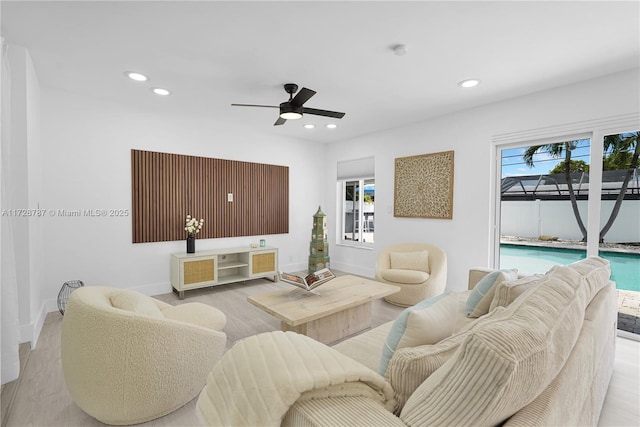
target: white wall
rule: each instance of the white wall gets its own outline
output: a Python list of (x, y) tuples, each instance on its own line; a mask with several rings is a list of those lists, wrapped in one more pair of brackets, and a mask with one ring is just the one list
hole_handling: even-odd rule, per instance
[(251, 134), (241, 128), (229, 128), (207, 116), (195, 117), (174, 113), (137, 110), (124, 105), (44, 88), (42, 92), (42, 142), (44, 196), (40, 203), (48, 212), (43, 221), (45, 230), (44, 249), (46, 256), (45, 279), (42, 287), (44, 297), (53, 303), (63, 282), (75, 279), (83, 280), (86, 285), (106, 285), (136, 289), (149, 295), (170, 292), (170, 253), (185, 251), (185, 241), (132, 244), (131, 217), (65, 217), (54, 213), (61, 209), (131, 209), (131, 149), (148, 150), (289, 166), (290, 225), (288, 234), (218, 239), (197, 239), (195, 251), (216, 248), (246, 246), (265, 237), (267, 245), (279, 247), (280, 268), (297, 270), (306, 268), (312, 218), (324, 194), (312, 191), (323, 174), (316, 166), (324, 157), (323, 145), (276, 137), (267, 133)]
[[(131, 148), (290, 166), (290, 234), (239, 238), (197, 240), (197, 250), (245, 245), (266, 237), (268, 245), (280, 247), (280, 268), (285, 269), (304, 269), (307, 263), (311, 218), (320, 204), (329, 219), (332, 266), (339, 269), (372, 277), (375, 271), (375, 258), (380, 248), (399, 241), (428, 241), (443, 247), (449, 256), (449, 289), (465, 289), (468, 267), (488, 265), (490, 234), (491, 145), (492, 135), (640, 111), (638, 98), (628, 94), (638, 93), (639, 69), (462, 112), (326, 146), (261, 134), (253, 134), (244, 129), (230, 128), (205, 115), (196, 117), (167, 112), (140, 110), (124, 105), (45, 88), (41, 89), (41, 136), (31, 132), (40, 150), (27, 151), (32, 172), (25, 177), (33, 193), (23, 192), (26, 204), (55, 212), (59, 209), (131, 209), (130, 152)], [(169, 292), (169, 253), (184, 251), (184, 241), (142, 244), (131, 244), (131, 218), (62, 217), (54, 214), (40, 219), (33, 229), (42, 229), (42, 249), (35, 248), (39, 237), (30, 238), (29, 257), (45, 259), (44, 265), (22, 268), (23, 275), (32, 275), (40, 281), (31, 292), (28, 305), (54, 311), (57, 293), (64, 280), (80, 279), (91, 285), (103, 284), (136, 289), (149, 294)], [(452, 150), (455, 154), (454, 209), (452, 220), (393, 218), (393, 164), (396, 157)], [(358, 249), (336, 245), (336, 161), (375, 156), (376, 184), (376, 242), (374, 250)], [(324, 194), (315, 194), (311, 191), (323, 177), (325, 184)], [(326, 170), (317, 169), (318, 159), (325, 159)]]
[[(640, 69), (629, 71), (457, 113), (396, 129), (369, 135), (330, 145), (327, 152), (326, 198), (329, 202), (326, 211), (334, 214), (328, 218), (330, 226), (336, 223), (336, 199), (335, 192), (336, 162), (371, 155), (375, 156), (376, 202), (375, 247), (373, 251), (336, 245), (336, 233), (330, 233), (330, 251), (332, 266), (373, 277), (377, 253), (382, 248), (390, 244), (405, 241), (426, 241), (440, 246), (448, 253), (448, 290), (466, 290), (468, 268), (476, 266), (488, 266), (491, 234), (490, 207), (491, 172), (494, 164), (491, 154), (492, 135), (546, 127), (624, 114), (640, 112), (640, 101), (636, 95), (640, 92), (639, 81)], [(394, 158), (442, 151), (455, 150), (454, 204), (452, 220), (394, 218), (393, 211)]]
[[(555, 236), (567, 240), (581, 240), (582, 236), (578, 226), (569, 200), (563, 201), (537, 201), (509, 201), (501, 203), (501, 234), (504, 235), (536, 238), (541, 235)], [(624, 200), (614, 223), (605, 236), (605, 242), (611, 243), (640, 242), (640, 200)], [(602, 206), (600, 224), (600, 230), (608, 220), (615, 203), (612, 199), (600, 202)], [(584, 224), (588, 219), (587, 201), (578, 201), (578, 207)]]
[[(11, 81), (11, 93), (10, 135), (7, 141), (3, 140), (3, 150), (7, 156), (5, 164), (8, 183), (5, 188), (8, 205), (2, 207), (8, 209), (35, 208), (42, 193), (42, 170), (40, 152), (40, 87), (30, 55), (24, 47), (8, 45), (8, 58)], [(37, 218), (19, 215), (12, 217), (10, 221), (13, 237), (15, 271), (18, 285), (18, 306), (20, 329), (20, 340), (24, 342), (31, 341), (34, 348), (44, 320), (43, 311), (43, 302), (40, 291), (43, 274), (43, 256), (42, 247), (43, 235), (42, 222)], [(2, 258), (5, 263), (7, 258)]]

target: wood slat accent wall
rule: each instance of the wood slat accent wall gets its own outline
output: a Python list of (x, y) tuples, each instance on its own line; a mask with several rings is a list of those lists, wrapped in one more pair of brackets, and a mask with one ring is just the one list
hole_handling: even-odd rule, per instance
[[(132, 243), (184, 240), (187, 236), (184, 227), (186, 214), (205, 219), (205, 223), (197, 238), (217, 238), (288, 233), (289, 211), (289, 167), (210, 158), (136, 150), (131, 150), (132, 174)], [(227, 202), (227, 193), (233, 193), (233, 202)]]

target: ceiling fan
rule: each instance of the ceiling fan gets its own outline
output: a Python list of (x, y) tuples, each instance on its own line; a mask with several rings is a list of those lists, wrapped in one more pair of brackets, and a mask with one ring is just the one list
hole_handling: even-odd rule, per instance
[(294, 120), (302, 118), (304, 113), (340, 119), (346, 114), (341, 112), (329, 111), (305, 107), (302, 105), (317, 93), (312, 90), (303, 87), (295, 96), (292, 95), (298, 91), (298, 85), (291, 83), (284, 84), (284, 89), (289, 95), (289, 100), (282, 103), (278, 106), (247, 104), (230, 104), (233, 106), (256, 107), (279, 108), (280, 112), (279, 116), (273, 126), (283, 125), (288, 120)]

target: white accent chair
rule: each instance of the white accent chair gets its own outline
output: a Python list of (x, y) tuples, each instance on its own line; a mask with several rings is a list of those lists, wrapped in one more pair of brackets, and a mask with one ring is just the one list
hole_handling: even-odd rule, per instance
[(424, 243), (402, 243), (389, 246), (378, 254), (376, 269), (376, 280), (400, 287), (401, 291), (385, 297), (386, 301), (395, 305), (404, 306), (411, 306), (423, 300), (443, 293), (446, 287), (447, 273), (447, 255), (440, 247)]
[(188, 303), (174, 306), (134, 291), (110, 287), (89, 286), (75, 290), (69, 299), (62, 325), (61, 344), (62, 368), (67, 389), (78, 406), (89, 415), (106, 424), (119, 425), (137, 424), (163, 416), (179, 408), (198, 395), (215, 363), (220, 359), (226, 347), (226, 335), (222, 330), (226, 322), (226, 316), (217, 309), (201, 303)]

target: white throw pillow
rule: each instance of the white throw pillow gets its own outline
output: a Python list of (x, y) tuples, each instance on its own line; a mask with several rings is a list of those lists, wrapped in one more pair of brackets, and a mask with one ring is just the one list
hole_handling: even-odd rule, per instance
[(466, 313), (468, 317), (476, 318), (488, 313), (490, 308), (491, 302), (494, 296), (495, 286), (496, 285), (506, 280), (513, 280), (517, 279), (517, 270), (513, 269), (507, 270), (497, 270), (488, 274), (479, 281), (473, 289), (467, 301), (467, 309)]
[(109, 297), (110, 302), (113, 307), (119, 309), (156, 318), (162, 318), (163, 316), (160, 310), (151, 297), (146, 296), (130, 290), (122, 289), (113, 292)]
[(397, 349), (407, 347), (413, 347), (428, 344), (434, 344), (453, 334), (457, 319), (455, 314), (458, 304), (458, 293), (451, 292), (430, 298), (404, 310), (395, 320), (387, 336), (382, 353), (378, 372), (382, 375), (386, 372), (389, 361)]
[(405, 252), (392, 252), (389, 254), (390, 258), (390, 268), (394, 269), (415, 270), (429, 273), (428, 254), (428, 250), (421, 250), (423, 251)]

